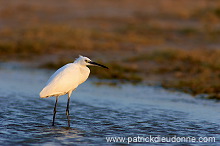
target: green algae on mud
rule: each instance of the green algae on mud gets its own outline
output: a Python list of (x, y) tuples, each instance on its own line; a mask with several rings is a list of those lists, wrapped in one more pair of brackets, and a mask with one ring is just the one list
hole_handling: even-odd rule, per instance
[[(208, 95), (206, 98), (219, 99), (220, 87), (220, 60), (219, 58), (220, 54), (219, 50), (194, 49), (190, 50), (176, 49), (156, 49), (158, 50), (153, 50), (146, 53), (127, 58), (118, 62), (106, 62), (98, 61), (109, 67), (109, 70), (101, 70), (95, 67), (91, 67), (92, 75), (102, 79), (115, 79), (122, 82), (140, 83), (143, 81), (152, 80), (146, 76), (158, 76), (161, 83), (162, 87), (169, 89), (173, 89), (178, 90), (189, 93), (193, 95), (197, 95), (204, 94)], [(70, 60), (61, 59), (55, 62), (48, 62), (40, 67), (47, 68), (56, 69), (60, 67), (69, 62), (73, 62)]]
[(165, 78), (161, 78), (161, 82), (163, 87), (167, 88), (171, 88), (183, 91), (192, 94), (192, 95), (207, 94), (209, 95), (208, 98), (213, 98), (220, 99), (219, 92), (220, 94), (220, 50), (202, 49), (193, 49), (189, 50), (179, 49), (165, 49), (161, 50), (155, 50), (151, 52), (137, 56), (129, 58), (125, 61), (132, 62), (143, 62), (147, 63), (152, 62), (155, 64), (148, 69), (148, 74), (156, 74), (159, 76), (169, 76), (169, 79)]

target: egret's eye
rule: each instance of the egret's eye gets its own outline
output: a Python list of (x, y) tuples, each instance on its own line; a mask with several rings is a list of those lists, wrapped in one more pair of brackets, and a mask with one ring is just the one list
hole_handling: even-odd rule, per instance
[(90, 61), (86, 60), (84, 61), (87, 63)]

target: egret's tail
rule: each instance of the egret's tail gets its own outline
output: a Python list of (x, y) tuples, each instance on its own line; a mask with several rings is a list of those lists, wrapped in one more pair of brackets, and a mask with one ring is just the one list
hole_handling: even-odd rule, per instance
[(53, 96), (60, 96), (65, 94), (67, 93), (61, 92), (52, 92), (45, 90), (45, 87), (40, 93), (40, 95), (39, 93), (40, 98), (47, 98)]
[(49, 97), (47, 93), (46, 93), (44, 89), (40, 92), (40, 95), (39, 93), (40, 98), (48, 98)]

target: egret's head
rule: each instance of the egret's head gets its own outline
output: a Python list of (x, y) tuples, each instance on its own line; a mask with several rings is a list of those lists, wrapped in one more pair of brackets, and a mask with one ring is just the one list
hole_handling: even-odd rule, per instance
[(105, 68), (107, 68), (107, 69), (109, 68), (105, 66), (97, 63), (96, 62), (92, 62), (91, 59), (90, 59), (87, 57), (86, 57), (79, 55), (79, 59), (78, 57), (75, 61), (75, 63), (78, 63), (85, 66), (89, 65), (98, 66)]

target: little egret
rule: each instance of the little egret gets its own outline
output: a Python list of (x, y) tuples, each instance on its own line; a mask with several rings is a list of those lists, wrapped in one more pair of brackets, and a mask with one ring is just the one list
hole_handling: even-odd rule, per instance
[(83, 56), (79, 56), (74, 62), (75, 63), (71, 63), (67, 64), (60, 68), (50, 77), (45, 86), (40, 93), (40, 97), (43, 98), (54, 96), (56, 97), (56, 100), (54, 108), (53, 119), (52, 126), (54, 126), (54, 124), (56, 113), (56, 108), (58, 100), (58, 97), (62, 95), (68, 94), (68, 99), (67, 103), (66, 114), (68, 122), (68, 127), (70, 127), (69, 108), (70, 97), (72, 93), (72, 91), (76, 89), (80, 84), (86, 81), (90, 73), (90, 69), (86, 66), (89, 65), (94, 65), (109, 69), (105, 66), (92, 61), (88, 58)]

